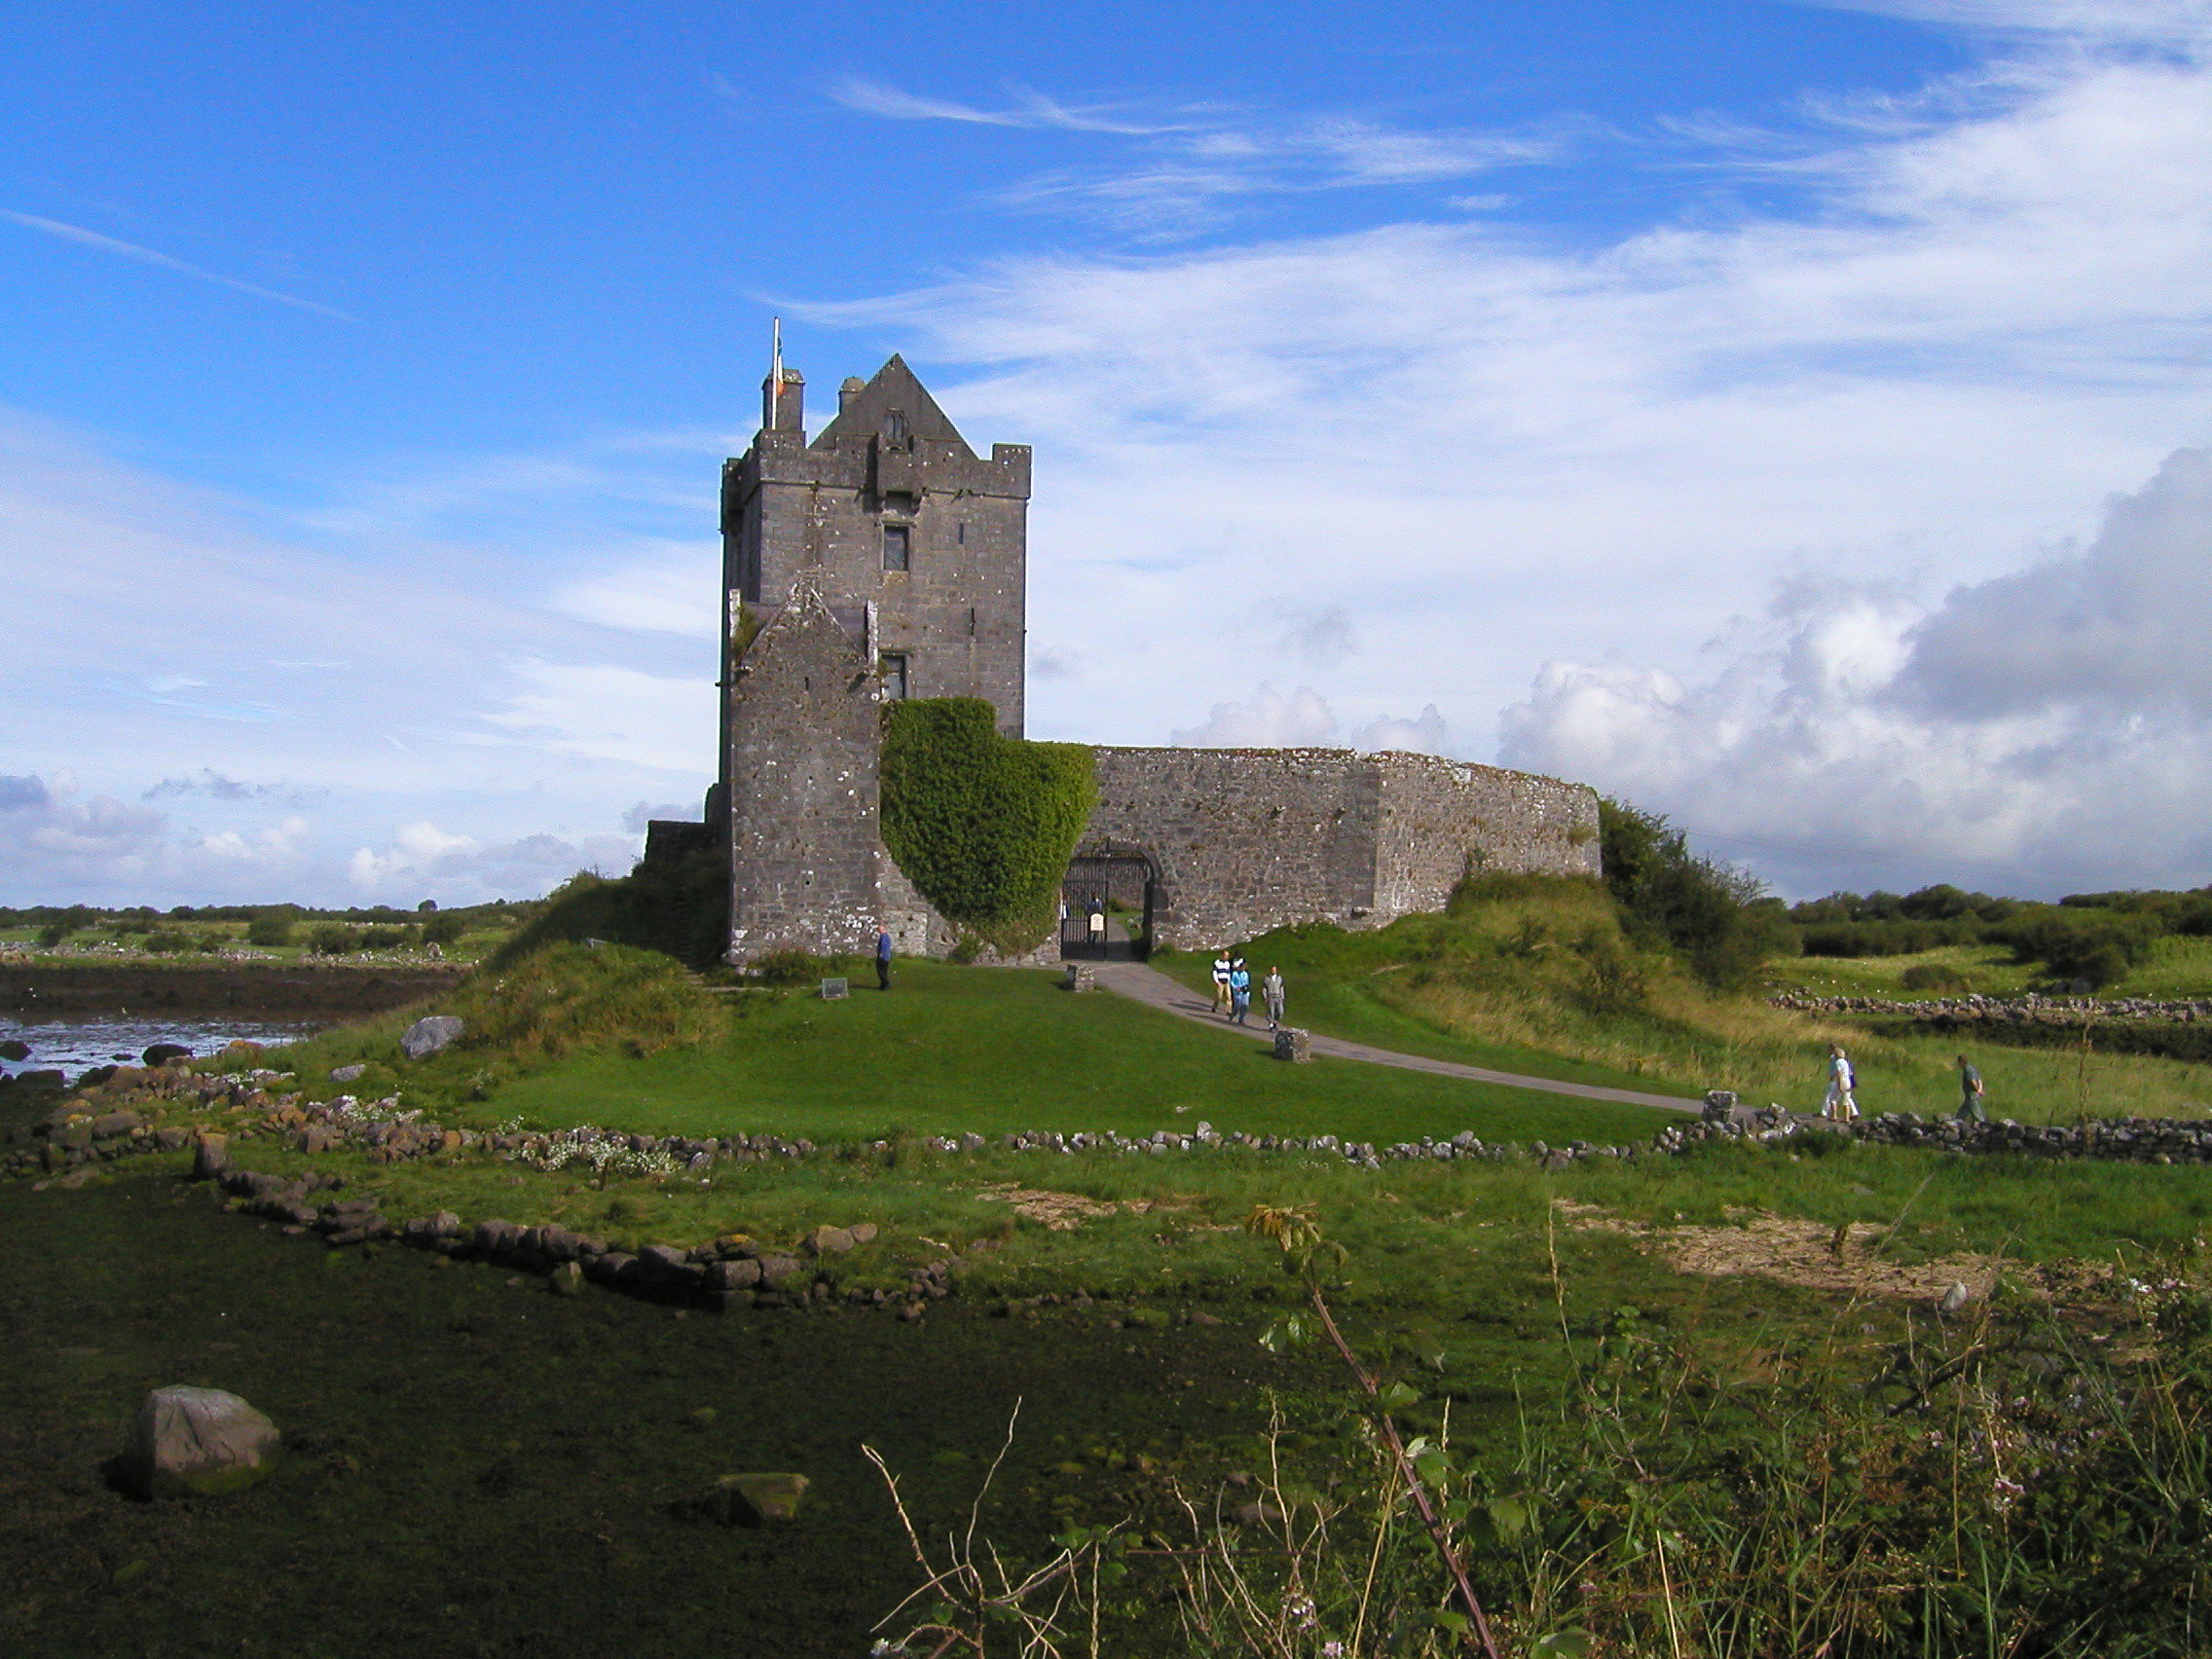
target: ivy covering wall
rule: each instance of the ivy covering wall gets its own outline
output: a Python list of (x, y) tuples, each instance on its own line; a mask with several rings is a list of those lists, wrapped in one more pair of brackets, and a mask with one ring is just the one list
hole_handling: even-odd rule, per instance
[(1005, 948), (1025, 948), (1042, 940), (1056, 919), (1057, 895), (1073, 850), (1096, 804), (1093, 754), (1088, 746), (1009, 739), (997, 733), (993, 707), (979, 698), (898, 700), (885, 706), (880, 769), (880, 827), (885, 844), (904, 874), (947, 919)]

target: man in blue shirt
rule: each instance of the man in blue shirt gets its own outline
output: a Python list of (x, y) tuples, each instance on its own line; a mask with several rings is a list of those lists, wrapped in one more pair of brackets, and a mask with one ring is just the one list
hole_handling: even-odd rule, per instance
[(874, 955), (879, 983), (879, 990), (888, 991), (891, 987), (891, 964), (893, 953), (893, 940), (887, 930), (879, 930), (875, 943)]

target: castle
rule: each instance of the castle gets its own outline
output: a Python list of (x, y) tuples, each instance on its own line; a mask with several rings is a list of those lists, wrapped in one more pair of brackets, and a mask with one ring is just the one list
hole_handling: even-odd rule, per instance
[[(842, 384), (837, 414), (810, 443), (803, 429), (803, 379), (779, 363), (763, 386), (763, 423), (750, 449), (722, 471), (723, 656), (719, 771), (703, 825), (654, 823), (645, 856), (662, 859), (711, 840), (727, 848), (731, 878), (728, 958), (737, 964), (787, 945), (824, 954), (866, 952), (882, 927), (903, 954), (947, 955), (960, 937), (901, 872), (878, 833), (879, 705), (899, 697), (976, 697), (989, 702), (1006, 736), (1023, 735), (1026, 530), (1032, 461), (1027, 446), (998, 444), (979, 458), (898, 355), (868, 381)], [(1064, 895), (1076, 918), (1094, 898), (1143, 909), (1145, 942), (1171, 949), (1209, 947), (1306, 920), (1374, 928), (1408, 913), (1438, 910), (1468, 870), (1598, 873), (1598, 800), (1586, 786), (1410, 753), (1101, 747), (1095, 751), (1098, 802), (1074, 855)], [(1055, 961), (1062, 941), (1047, 938), (1018, 960)]]

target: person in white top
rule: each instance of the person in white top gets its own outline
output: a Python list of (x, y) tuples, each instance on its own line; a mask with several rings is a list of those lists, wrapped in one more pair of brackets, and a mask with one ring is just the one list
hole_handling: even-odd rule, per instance
[(1854, 1097), (1856, 1079), (1853, 1067), (1843, 1048), (1831, 1047), (1828, 1067), (1828, 1085), (1823, 1108), (1824, 1118), (1848, 1122), (1857, 1120), (1861, 1115)]
[(1229, 1010), (1231, 994), (1230, 985), (1232, 967), (1229, 951), (1225, 946), (1217, 956), (1212, 966), (1212, 978), (1215, 1014), (1226, 1015)]

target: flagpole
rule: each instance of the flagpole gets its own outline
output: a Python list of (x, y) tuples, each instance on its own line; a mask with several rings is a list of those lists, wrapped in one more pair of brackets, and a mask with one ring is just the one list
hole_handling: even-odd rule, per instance
[(770, 423), (771, 429), (780, 429), (780, 402), (783, 378), (783, 364), (781, 345), (781, 326), (780, 316), (772, 319), (772, 358)]

